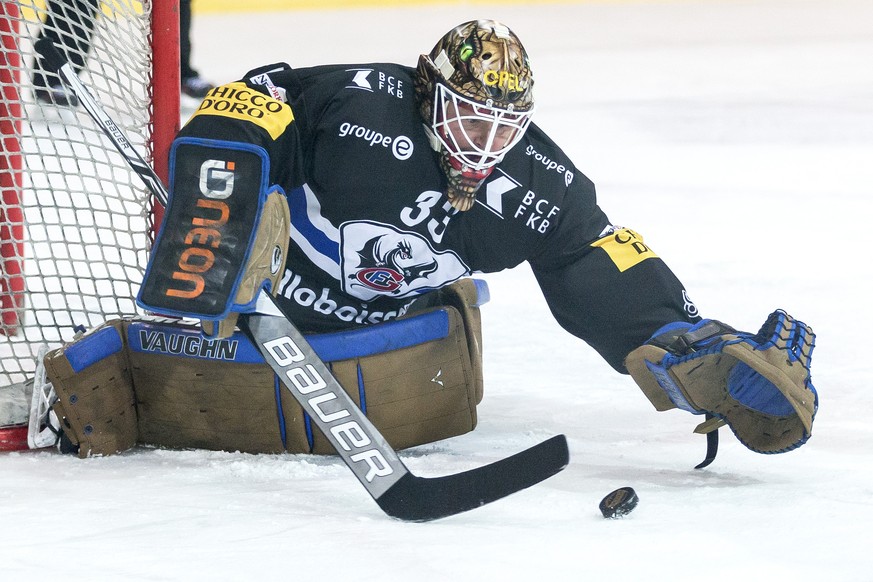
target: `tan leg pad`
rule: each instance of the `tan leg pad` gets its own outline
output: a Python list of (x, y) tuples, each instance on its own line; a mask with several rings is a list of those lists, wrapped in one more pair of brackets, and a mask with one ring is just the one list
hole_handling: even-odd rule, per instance
[[(301, 407), (260, 357), (247, 359), (234, 356), (245, 347), (255, 350), (240, 333), (221, 339), (202, 338), (195, 325), (128, 318), (97, 329), (71, 345), (49, 354), (45, 363), (50, 380), (64, 400), (58, 404), (59, 416), (67, 418), (71, 440), (80, 444), (80, 455), (108, 454), (126, 449), (137, 443), (176, 448), (195, 448), (261, 453), (334, 453), (329, 443), (306, 418)], [(441, 336), (373, 355), (346, 356), (329, 364), (340, 383), (395, 448), (401, 449), (466, 433), (476, 428), (476, 407), (482, 398), (481, 323), (473, 283), (465, 281), (454, 285), (443, 296), (447, 305), (426, 310), (403, 319), (365, 328), (363, 333), (378, 333), (380, 326), (393, 326), (401, 338), (416, 318), (439, 317)], [(106, 355), (94, 363), (87, 361), (89, 338), (99, 332)]]
[(58, 396), (54, 411), (62, 421), (65, 433), (73, 443), (78, 445), (80, 458), (123, 452), (137, 443), (137, 422), (133, 387), (128, 367), (127, 352), (124, 347), (122, 321), (116, 320), (94, 329), (77, 342), (49, 352), (44, 361), (48, 380), (52, 382)]
[(265, 365), (212, 361), (208, 362), (144, 353), (133, 352), (131, 356), (132, 372), (136, 385), (137, 405), (139, 416), (139, 438), (141, 443), (174, 448), (195, 448), (262, 453), (275, 453), (284, 451), (277, 417), (275, 392), (273, 388), (274, 376), (271, 369)]
[(452, 306), (458, 309), (463, 321), (463, 325), (468, 347), (471, 357), (471, 362), (475, 392), (475, 401), (478, 405), (482, 401), (484, 394), (484, 388), (482, 358), (482, 324), (479, 306), (486, 301), (488, 297), (481, 297), (482, 291), (478, 288), (475, 279), (465, 278), (440, 290), (440, 296), (443, 304)]
[[(331, 363), (332, 371), (345, 389), (361, 407), (361, 384), (365, 395), (364, 409), (368, 417), (396, 450), (460, 435), (473, 430), (477, 423), (476, 406), (481, 396), (481, 354), (471, 356), (461, 315), (454, 307), (437, 308), (448, 315), (449, 333), (445, 338), (384, 353)], [(315, 432), (313, 453), (330, 453), (334, 450), (323, 435)], [(290, 398), (291, 394), (285, 394), (282, 398)]]

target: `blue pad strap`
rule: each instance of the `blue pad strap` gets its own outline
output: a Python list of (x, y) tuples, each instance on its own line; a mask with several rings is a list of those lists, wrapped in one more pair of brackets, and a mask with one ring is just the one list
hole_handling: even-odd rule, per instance
[(309, 336), (307, 339), (322, 360), (330, 362), (374, 355), (444, 338), (449, 334), (449, 319), (446, 311), (441, 309), (405, 319), (386, 322), (377, 326), (357, 328), (352, 330), (320, 335)]
[(123, 347), (122, 339), (115, 327), (107, 327), (85, 336), (79, 341), (74, 343), (67, 348), (64, 353), (74, 372), (78, 373), (90, 366), (108, 357), (121, 351)]
[[(331, 362), (367, 356), (413, 346), (447, 337), (450, 331), (448, 313), (442, 308), (422, 314), (377, 325), (326, 334), (312, 335), (306, 337), (319, 357), (326, 362)], [(240, 363), (261, 363), (264, 359), (240, 331), (225, 339), (210, 339), (202, 337), (197, 327), (146, 320), (134, 322), (128, 327), (128, 342), (131, 350), (138, 352), (155, 353), (198, 359), (232, 361)]]
[(704, 411), (695, 408), (685, 397), (677, 384), (670, 375), (667, 369), (670, 365), (665, 365), (663, 361), (658, 364), (646, 361), (645, 364), (656, 380), (658, 384), (675, 406), (683, 410), (696, 414), (702, 414)]

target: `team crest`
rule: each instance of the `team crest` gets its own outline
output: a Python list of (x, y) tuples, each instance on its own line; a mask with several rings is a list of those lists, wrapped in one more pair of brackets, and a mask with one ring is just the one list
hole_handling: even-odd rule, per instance
[(396, 298), (420, 294), (456, 280), (470, 273), (469, 268), (452, 251), (436, 252), (425, 238), (415, 233), (400, 231), (389, 225), (367, 222), (354, 222), (343, 225), (340, 230), (341, 240), (341, 265), (343, 289), (347, 293), (366, 301), (384, 294)]

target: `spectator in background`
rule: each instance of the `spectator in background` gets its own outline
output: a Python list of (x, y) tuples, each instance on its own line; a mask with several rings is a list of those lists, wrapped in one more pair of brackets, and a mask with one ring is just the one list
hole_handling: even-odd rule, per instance
[[(99, 0), (47, 0), (46, 5), (47, 16), (38, 38), (50, 38), (57, 46), (64, 48), (74, 70), (78, 73), (84, 69), (86, 57), (90, 50), (99, 6)], [(199, 74), (190, 64), (191, 52), (190, 30), (191, 24), (191, 0), (180, 0), (180, 68), (181, 90), (183, 94), (197, 98), (203, 98), (213, 85), (201, 78)], [(33, 83), (36, 98), (41, 102), (62, 106), (75, 106), (79, 103), (75, 96), (64, 91), (62, 84), (56, 76), (46, 72), (41, 55), (37, 55), (37, 61), (34, 65)]]
[(184, 95), (201, 99), (215, 86), (200, 77), (199, 73), (193, 69), (190, 63), (191, 51), (190, 31), (191, 27), (191, 0), (180, 0), (180, 60), (181, 90)]

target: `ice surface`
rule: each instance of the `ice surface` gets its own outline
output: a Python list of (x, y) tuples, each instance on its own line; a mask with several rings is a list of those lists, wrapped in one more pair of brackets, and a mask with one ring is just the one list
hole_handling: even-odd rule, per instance
[[(873, 554), (868, 550), (873, 512), (872, 364), (864, 346), (871, 323), (868, 234), (873, 196), (873, 3), (866, 0), (713, 0), (557, 4), (551, 7), (468, 3), (454, 6), (196, 16), (194, 24), (194, 62), (206, 79), (230, 81), (256, 65), (282, 60), (300, 66), (331, 62), (397, 61), (411, 64), (453, 25), (477, 17), (502, 19), (522, 37), (533, 60), (539, 109), (535, 118), (598, 186), (599, 201), (615, 223), (637, 229), (678, 274), (703, 314), (753, 332), (778, 307), (809, 323), (819, 335), (812, 374), (822, 402), (811, 441), (796, 452), (771, 457), (751, 453), (724, 430), (719, 458), (703, 472), (691, 469), (704, 455), (704, 438), (690, 433), (699, 419), (682, 412), (656, 413), (631, 380), (612, 371), (593, 351), (555, 325), (527, 268), (487, 277), (493, 300), (483, 308), (486, 388), (475, 433), (401, 453), (412, 472), (427, 476), (456, 472), (496, 460), (560, 432), (570, 438), (571, 466), (543, 484), (476, 511), (425, 525), (388, 520), (337, 458), (139, 450), (108, 458), (81, 460), (44, 452), (0, 455), (0, 579), (125, 580), (374, 580), (510, 580), (671, 581), (726, 580), (873, 581)], [(606, 522), (596, 507), (606, 493), (624, 484), (635, 487), (641, 503), (626, 519)]]

